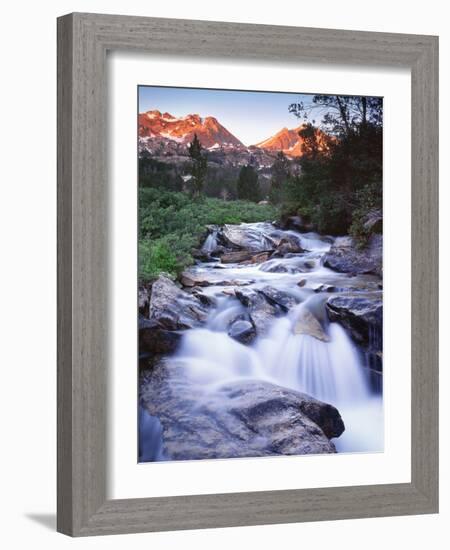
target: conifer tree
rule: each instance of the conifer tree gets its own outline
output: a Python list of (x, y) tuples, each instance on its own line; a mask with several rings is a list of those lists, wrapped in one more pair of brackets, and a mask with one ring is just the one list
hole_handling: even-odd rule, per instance
[(197, 198), (200, 197), (203, 192), (207, 169), (207, 161), (206, 157), (202, 152), (203, 149), (198, 138), (196, 133), (194, 136), (193, 140), (188, 147), (188, 151), (191, 162), (190, 172), (192, 176), (192, 195)]

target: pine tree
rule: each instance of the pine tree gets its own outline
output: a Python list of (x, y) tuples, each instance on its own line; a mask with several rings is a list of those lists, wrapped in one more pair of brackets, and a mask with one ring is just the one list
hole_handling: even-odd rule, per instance
[(197, 198), (200, 197), (203, 192), (207, 169), (207, 159), (202, 153), (202, 147), (196, 133), (194, 135), (193, 141), (188, 145), (188, 152), (192, 162), (190, 168), (190, 172), (192, 176), (192, 195)]

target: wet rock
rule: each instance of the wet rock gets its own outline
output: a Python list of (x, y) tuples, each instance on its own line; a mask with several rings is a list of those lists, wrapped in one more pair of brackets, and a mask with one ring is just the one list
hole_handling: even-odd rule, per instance
[(254, 340), (256, 336), (256, 332), (255, 328), (251, 322), (247, 320), (242, 319), (238, 319), (230, 325), (228, 331), (228, 335), (232, 338), (244, 344), (249, 344)]
[(326, 304), (327, 313), (330, 320), (339, 322), (348, 332), (351, 337), (356, 343), (362, 347), (365, 352), (372, 356), (376, 370), (381, 370), (382, 344), (382, 329), (383, 309), (382, 294), (379, 292), (362, 295), (356, 293), (343, 296), (336, 296), (329, 298)]
[(304, 287), (306, 285), (307, 281), (306, 279), (300, 279), (302, 280), (298, 281), (297, 286), (302, 287)]
[(287, 265), (283, 263), (276, 260), (269, 260), (267, 263), (266, 261), (262, 267), (261, 265), (261, 270), (265, 272), (272, 273), (287, 273), (288, 269)]
[(243, 249), (247, 251), (255, 253), (275, 250), (276, 247), (279, 241), (268, 234), (273, 228), (269, 225), (266, 232), (262, 227), (256, 228), (247, 226), (243, 224), (240, 225), (224, 225), (220, 234), (220, 238), (224, 243), (232, 248), (239, 249)]
[(229, 289), (223, 289), (221, 293), (227, 296), (235, 296), (235, 290), (231, 288)]
[(193, 249), (192, 248), (191, 253), (194, 259), (207, 262), (206, 261), (210, 260), (210, 254), (202, 250), (197, 249)]
[(197, 287), (207, 286), (211, 283), (203, 276), (193, 272), (185, 271), (180, 275), (180, 280), (181, 284), (185, 287), (194, 287), (199, 286)]
[(211, 307), (215, 307), (217, 304), (217, 300), (212, 296), (203, 293), (201, 290), (194, 287), (191, 292), (204, 306)]
[(325, 256), (324, 261), (324, 265), (336, 271), (355, 275), (358, 274), (370, 273), (382, 276), (382, 235), (372, 235), (369, 242), (368, 246), (363, 249), (358, 249), (355, 245), (354, 241), (349, 237), (340, 237), (336, 239), (330, 250)]
[(196, 297), (189, 294), (177, 287), (174, 282), (164, 276), (160, 275), (158, 279), (153, 283), (149, 307), (149, 319), (157, 322), (163, 329), (172, 330), (188, 329), (202, 324), (206, 319), (208, 315), (207, 309)]
[(270, 253), (268, 252), (261, 252), (263, 253), (259, 253), (252, 256), (249, 263), (254, 264), (262, 263), (268, 260), (269, 258)]
[(156, 365), (149, 379), (141, 388), (141, 403), (151, 415), (158, 418), (162, 427), (163, 452), (165, 457), (172, 460), (185, 460), (240, 457), (334, 453), (335, 448), (330, 438), (339, 436), (345, 428), (338, 411), (331, 405), (318, 401), (307, 395), (262, 381), (243, 381), (224, 385), (216, 391), (205, 392), (185, 376), (182, 364), (170, 359)]
[(209, 271), (197, 272), (194, 267), (192, 270), (187, 270), (182, 273), (180, 277), (181, 284), (186, 288), (191, 289), (196, 287), (219, 286), (245, 286), (253, 284), (255, 280), (249, 279), (225, 279), (221, 277), (226, 275), (226, 271), (217, 269), (215, 272)]
[(291, 261), (291, 258), (288, 262), (286, 259), (271, 259), (263, 264), (260, 268), (262, 271), (270, 273), (303, 273), (309, 270), (304, 267), (305, 262), (300, 260), (296, 261)]
[(292, 295), (287, 292), (280, 290), (270, 286), (266, 286), (260, 290), (269, 303), (280, 306), (285, 312), (292, 308), (296, 306), (300, 301)]
[(243, 305), (247, 308), (258, 335), (266, 334), (269, 327), (273, 320), (280, 312), (280, 308), (270, 304), (262, 293), (249, 289), (238, 288), (240, 289), (235, 289), (235, 295)]
[(245, 250), (226, 252), (221, 255), (221, 262), (225, 264), (230, 263), (237, 263), (248, 262), (255, 256), (252, 252)]
[(302, 334), (311, 336), (319, 340), (324, 342), (328, 342), (329, 338), (323, 329), (319, 321), (310, 311), (303, 307), (300, 311), (296, 320), (293, 330), (294, 334)]
[(284, 257), (289, 254), (294, 254), (303, 253), (304, 251), (300, 244), (299, 240), (292, 235), (285, 235), (280, 241), (274, 252), (273, 251), (272, 257)]
[(167, 354), (175, 352), (181, 340), (181, 333), (167, 330), (156, 321), (154, 320), (149, 320), (141, 317), (139, 320), (139, 348), (140, 354)]
[(335, 292), (337, 290), (335, 286), (327, 284), (320, 284), (318, 285), (312, 286), (312, 290), (317, 293), (322, 292), (330, 292), (328, 293)]

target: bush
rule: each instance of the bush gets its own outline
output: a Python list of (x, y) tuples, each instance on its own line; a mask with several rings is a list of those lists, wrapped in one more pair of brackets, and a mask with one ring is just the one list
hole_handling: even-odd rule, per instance
[(158, 239), (154, 241), (146, 240), (139, 240), (139, 271), (141, 279), (149, 280), (157, 277), (160, 272), (173, 273), (177, 271), (179, 266), (176, 255), (174, 253), (169, 247), (167, 242), (163, 239)]
[(260, 205), (247, 201), (225, 201), (220, 199), (210, 198), (195, 200), (185, 193), (165, 191), (153, 188), (140, 188), (139, 193), (139, 275), (141, 279), (148, 280), (163, 272), (176, 275), (193, 262), (192, 249), (199, 247), (205, 235), (207, 225), (237, 224), (247, 222), (270, 221), (277, 218), (278, 210), (271, 205)]

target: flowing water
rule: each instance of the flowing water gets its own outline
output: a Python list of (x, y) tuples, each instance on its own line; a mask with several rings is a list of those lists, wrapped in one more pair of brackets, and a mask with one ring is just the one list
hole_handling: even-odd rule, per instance
[[(246, 379), (260, 379), (303, 392), (337, 407), (347, 428), (342, 435), (334, 440), (338, 452), (366, 452), (383, 450), (383, 420), (381, 387), (373, 388), (364, 355), (355, 345), (339, 323), (329, 323), (325, 310), (325, 303), (331, 292), (314, 292), (329, 287), (334, 292), (346, 291), (351, 283), (352, 290), (377, 288), (378, 279), (371, 276), (350, 277), (335, 272), (323, 266), (323, 256), (329, 250), (332, 240), (313, 233), (301, 234), (291, 231), (280, 231), (267, 224), (245, 224), (256, 236), (259, 230), (265, 235), (269, 229), (273, 235), (288, 234), (299, 241), (305, 252), (253, 265), (232, 264), (222, 265), (218, 259), (200, 263), (191, 270), (211, 284), (202, 289), (204, 293), (216, 297), (217, 303), (204, 326), (186, 331), (176, 357), (184, 366), (186, 375), (210, 393), (225, 383)], [(230, 322), (245, 313), (245, 308), (230, 292), (230, 286), (223, 282), (233, 281), (247, 289), (260, 289), (268, 285), (289, 294), (299, 303), (287, 312), (274, 317), (266, 333), (257, 337), (251, 345), (244, 345), (228, 336)], [(299, 333), (295, 328), (300, 319), (304, 319), (305, 313), (312, 314), (318, 321), (325, 337), (320, 339), (307, 333)], [(212, 232), (205, 240), (203, 251), (211, 254), (217, 247), (217, 232)], [(154, 420), (150, 431), (154, 447), (161, 428)], [(145, 451), (156, 460), (163, 458), (158, 448)]]

